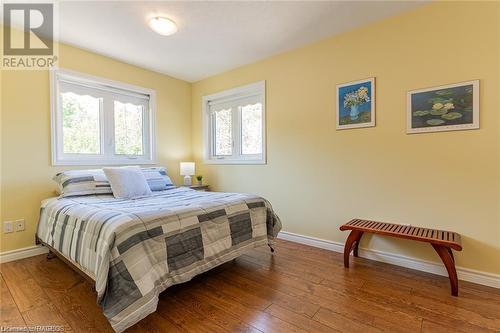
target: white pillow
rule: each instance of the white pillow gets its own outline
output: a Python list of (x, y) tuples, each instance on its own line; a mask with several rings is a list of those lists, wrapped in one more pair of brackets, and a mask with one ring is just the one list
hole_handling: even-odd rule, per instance
[(115, 198), (128, 199), (150, 195), (152, 194), (151, 190), (143, 173), (138, 166), (129, 166), (125, 167), (118, 167), (102, 168), (111, 186), (112, 191)]

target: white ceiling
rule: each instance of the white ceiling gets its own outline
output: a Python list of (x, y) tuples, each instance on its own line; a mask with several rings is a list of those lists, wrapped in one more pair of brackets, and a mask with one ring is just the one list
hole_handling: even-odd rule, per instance
[[(421, 2), (395, 1), (326, 1), (321, 2), (305, 1), (284, 2), (270, 1), (205, 2), (169, 1), (61, 1), (59, 5), (59, 35), (62, 42), (96, 52), (122, 61), (189, 81), (194, 81), (304, 45), (353, 28), (418, 6)], [(146, 24), (148, 18), (158, 15), (169, 17), (177, 23), (179, 29), (177, 34), (167, 37), (156, 34)]]

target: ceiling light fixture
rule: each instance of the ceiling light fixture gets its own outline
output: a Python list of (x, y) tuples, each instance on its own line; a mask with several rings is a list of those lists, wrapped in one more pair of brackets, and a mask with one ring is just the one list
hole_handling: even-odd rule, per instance
[(177, 31), (177, 25), (171, 20), (165, 17), (164, 17), (159, 16), (151, 18), (148, 22), (148, 23), (151, 29), (161, 35), (166, 36), (172, 35), (176, 33)]

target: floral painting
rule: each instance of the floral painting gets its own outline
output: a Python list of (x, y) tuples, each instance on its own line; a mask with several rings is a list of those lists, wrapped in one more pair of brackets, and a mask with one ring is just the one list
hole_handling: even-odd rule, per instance
[(413, 133), (444, 131), (470, 129), (479, 128), (479, 80), (412, 91), (408, 93), (408, 114), (407, 133)]
[(337, 129), (341, 129), (365, 127), (375, 126), (375, 81), (373, 77), (368, 79), (337, 85)]

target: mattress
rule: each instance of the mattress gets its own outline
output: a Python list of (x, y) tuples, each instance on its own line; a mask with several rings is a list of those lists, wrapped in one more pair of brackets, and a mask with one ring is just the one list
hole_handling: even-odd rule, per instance
[(130, 200), (116, 199), (110, 195), (98, 195), (48, 199), (42, 202), (37, 234), (39, 239), (53, 248), (85, 272), (95, 280), (98, 302), (114, 330), (121, 332), (156, 310), (159, 293), (174, 284), (185, 282), (197, 275), (243, 254), (246, 250), (267, 244), (271, 245), (281, 228), (281, 223), (268, 201), (258, 196), (245, 194), (195, 191), (188, 188), (175, 188), (169, 190), (156, 192), (151, 196)]

